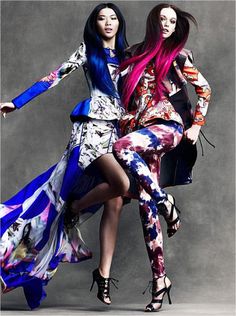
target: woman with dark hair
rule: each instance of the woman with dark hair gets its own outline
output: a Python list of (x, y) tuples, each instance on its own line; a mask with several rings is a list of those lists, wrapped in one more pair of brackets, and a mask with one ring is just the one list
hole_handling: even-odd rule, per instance
[[(146, 35), (144, 41), (127, 50), (131, 57), (121, 65), (121, 70), (127, 73), (122, 92), (123, 101), (129, 113), (121, 119), (121, 124), (124, 134), (130, 133), (119, 139), (113, 146), (115, 155), (123, 167), (127, 169), (137, 179), (140, 186), (139, 198), (140, 214), (142, 220), (144, 236), (153, 274), (152, 289), (152, 302), (146, 306), (145, 311), (150, 312), (159, 310), (162, 305), (163, 297), (167, 292), (171, 304), (169, 293), (171, 288), (171, 282), (166, 275), (163, 251), (163, 241), (161, 227), (158, 215), (162, 214), (167, 222), (167, 232), (169, 237), (173, 236), (180, 226), (180, 220), (173, 196), (165, 193), (159, 182), (161, 158), (179, 145), (183, 137), (189, 144), (194, 145), (198, 138), (201, 127), (204, 123), (211, 92), (208, 83), (192, 63), (192, 53), (184, 48), (189, 34), (189, 19), (196, 24), (194, 17), (188, 13), (181, 10), (175, 6), (167, 4), (160, 4), (152, 9), (147, 20)], [(195, 88), (198, 99), (194, 114), (192, 112), (185, 86), (188, 80)]]
[[(57, 69), (37, 82), (10, 102), (1, 103), (1, 113), (5, 116), (9, 112), (19, 109), (32, 99), (56, 85), (75, 70), (82, 66), (89, 86), (91, 97), (78, 104), (71, 113), (73, 128), (69, 143), (60, 161), (55, 165), (35, 179), (13, 197), (1, 205), (1, 239), (0, 244), (1, 278), (4, 293), (22, 285), (28, 303), (31, 308), (36, 308), (46, 295), (43, 288), (53, 276), (60, 262), (79, 262), (91, 257), (91, 253), (84, 244), (76, 227), (70, 226), (67, 212), (65, 218), (66, 201), (71, 200), (76, 186), (89, 189), (86, 172), (92, 169), (99, 170), (106, 183), (100, 185), (100, 190), (109, 188), (114, 196), (119, 196), (104, 203), (104, 210), (100, 227), (100, 246), (101, 254), (99, 268), (93, 272), (93, 277), (98, 285), (98, 298), (106, 304), (110, 304), (109, 284), (112, 279), (108, 277), (115, 245), (117, 229), (122, 203), (120, 196), (128, 189), (129, 182), (122, 169), (112, 154), (112, 145), (118, 138), (118, 128), (117, 123), (124, 111), (121, 105), (117, 88), (118, 82), (117, 69), (124, 56), (124, 50), (127, 46), (125, 31), (125, 21), (118, 7), (110, 3), (97, 5), (90, 15), (86, 23), (84, 31), (84, 41), (68, 60)], [(98, 206), (91, 209), (91, 213), (98, 209)], [(90, 205), (94, 204), (90, 193)]]

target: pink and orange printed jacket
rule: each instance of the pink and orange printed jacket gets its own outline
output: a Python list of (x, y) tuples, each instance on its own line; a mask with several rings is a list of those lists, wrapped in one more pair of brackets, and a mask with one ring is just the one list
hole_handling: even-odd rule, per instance
[[(153, 61), (148, 64), (136, 87), (133, 99), (130, 105), (129, 113), (124, 116), (121, 121), (121, 126), (124, 133), (125, 134), (139, 128), (152, 124), (156, 119), (173, 120), (185, 126), (189, 127), (193, 124), (200, 125), (205, 125), (205, 119), (211, 94), (211, 89), (207, 81), (193, 64), (193, 59), (192, 54), (188, 49), (183, 49), (179, 55), (175, 60), (166, 78), (163, 83), (167, 89), (168, 93), (164, 96), (162, 100), (157, 103), (153, 98), (156, 86), (155, 77), (155, 70)], [(197, 104), (194, 111), (193, 111), (188, 97), (186, 87), (188, 81), (195, 87), (195, 89), (198, 99)], [(191, 124), (187, 123), (186, 123), (191, 116)]]

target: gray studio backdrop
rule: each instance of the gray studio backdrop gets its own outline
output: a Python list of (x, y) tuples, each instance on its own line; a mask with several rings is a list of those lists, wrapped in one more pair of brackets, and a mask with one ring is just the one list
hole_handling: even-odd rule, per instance
[[(188, 186), (172, 188), (167, 191), (174, 193), (182, 212), (182, 229), (171, 239), (166, 238), (166, 227), (164, 222), (165, 252), (167, 272), (173, 283), (173, 300), (177, 303), (232, 302), (234, 298), (234, 119), (234, 15), (234, 1), (178, 1), (174, 4), (194, 15), (198, 22), (199, 28), (192, 27), (190, 37), (186, 47), (193, 50), (196, 65), (208, 80), (212, 88), (213, 94), (204, 131), (208, 138), (217, 146), (214, 150), (203, 141), (205, 155), (202, 158), (199, 146), (199, 155), (194, 171), (194, 183)], [(82, 39), (84, 23), (91, 11), (99, 2), (93, 1), (3, 1), (1, 5), (2, 33), (2, 57), (1, 61), (2, 73), (2, 101), (9, 101), (39, 79), (58, 67), (78, 46)], [(1, 129), (2, 133), (1, 156), (2, 201), (9, 198), (32, 179), (59, 160), (67, 144), (72, 126), (69, 117), (70, 112), (76, 103), (89, 96), (82, 68), (64, 80), (56, 87), (40, 96), (20, 110), (8, 115), (6, 120), (2, 120)], [(137, 204), (133, 202), (124, 208), (121, 220), (117, 246), (112, 268), (112, 276), (119, 279), (119, 291), (112, 291), (113, 303), (146, 303), (150, 300), (141, 293), (150, 279), (151, 274), (143, 239)], [(51, 305), (88, 303), (97, 299), (95, 293), (89, 294), (92, 270), (97, 267), (99, 255), (98, 230), (101, 212), (97, 214), (83, 225), (82, 233), (87, 245), (93, 250), (94, 258), (80, 264), (61, 264), (57, 273), (47, 288), (48, 298), (42, 303), (45, 307)], [(143, 39), (147, 14), (158, 2), (150, 1), (115, 1), (124, 14), (127, 22), (127, 34), (130, 45)], [(22, 289), (18, 289), (2, 297), (2, 305), (8, 307), (13, 304), (26, 307)], [(197, 99), (190, 86), (190, 92), (194, 103)]]

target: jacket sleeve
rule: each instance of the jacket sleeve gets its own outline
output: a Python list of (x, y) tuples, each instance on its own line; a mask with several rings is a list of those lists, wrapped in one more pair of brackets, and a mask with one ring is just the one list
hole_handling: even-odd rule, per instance
[(82, 66), (86, 61), (86, 51), (85, 44), (81, 43), (79, 47), (70, 57), (70, 58), (54, 71), (53, 70), (50, 74), (36, 82), (22, 93), (12, 100), (13, 104), (19, 109), (31, 100), (44, 92), (58, 84), (59, 82), (70, 74), (80, 66)]
[(193, 54), (189, 53), (185, 62), (183, 70), (183, 74), (186, 80), (192, 84), (195, 88), (196, 93), (198, 97), (197, 105), (196, 105), (193, 124), (195, 125), (199, 125), (201, 126), (205, 124), (205, 118), (207, 111), (211, 95), (211, 89), (207, 81), (203, 76), (193, 64), (193, 60), (192, 55)]

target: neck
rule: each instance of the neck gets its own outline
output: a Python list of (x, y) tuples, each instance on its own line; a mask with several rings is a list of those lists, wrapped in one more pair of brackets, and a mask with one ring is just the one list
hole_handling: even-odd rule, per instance
[(102, 39), (104, 49), (105, 48), (115, 49), (115, 42), (116, 38), (114, 37), (110, 39)]

